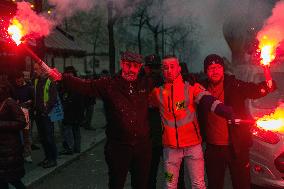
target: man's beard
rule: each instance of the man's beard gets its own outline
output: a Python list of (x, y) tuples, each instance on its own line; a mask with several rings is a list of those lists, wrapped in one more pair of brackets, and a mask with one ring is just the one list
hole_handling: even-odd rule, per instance
[(215, 79), (215, 81), (211, 80), (211, 83), (216, 86), (217, 85), (218, 85), (223, 82), (224, 76), (220, 76), (222, 77), (220, 79), (216, 81)]
[(135, 74), (131, 73), (122, 73), (123, 78), (127, 80), (128, 81), (133, 81), (137, 79), (137, 76)]

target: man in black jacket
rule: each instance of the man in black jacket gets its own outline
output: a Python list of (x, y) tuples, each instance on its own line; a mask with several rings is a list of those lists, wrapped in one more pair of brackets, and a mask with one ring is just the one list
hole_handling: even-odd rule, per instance
[[(224, 184), (225, 167), (229, 167), (233, 186), (234, 189), (249, 189), (250, 187), (249, 147), (253, 144), (249, 125), (237, 125), (228, 127), (226, 120), (216, 115), (217, 114), (206, 113), (201, 110), (200, 123), (205, 127), (206, 135), (206, 146), (205, 159), (208, 182), (208, 189), (222, 189)], [(204, 62), (204, 72), (208, 75), (208, 80), (204, 81), (203, 86), (214, 96), (227, 105), (232, 107), (236, 118), (243, 119), (250, 119), (249, 115), (245, 107), (245, 99), (256, 99), (264, 96), (275, 89), (275, 84), (273, 84), (270, 89), (267, 84), (273, 81), (257, 83), (246, 82), (236, 79), (235, 77), (224, 74), (224, 62), (222, 58), (216, 54), (212, 54), (207, 56)]]
[(106, 129), (107, 140), (105, 148), (105, 157), (109, 171), (109, 189), (123, 189), (128, 171), (131, 173), (132, 187), (136, 189), (147, 189), (149, 170), (150, 172), (151, 155), (152, 153), (151, 148), (150, 131), (148, 121), (148, 95), (153, 87), (149, 84), (148, 80), (144, 79), (138, 78), (138, 74), (142, 66), (143, 58), (141, 55), (129, 52), (126, 52), (122, 54), (120, 62), (122, 70), (121, 74), (110, 77), (105, 77), (93, 80), (84, 80), (68, 75), (63, 75), (63, 83), (69, 88), (86, 95), (98, 97), (102, 99), (106, 106), (106, 118), (108, 123)]
[[(64, 114), (64, 118), (62, 122), (62, 130), (65, 147), (64, 145), (65, 150), (59, 153), (62, 155), (71, 155), (74, 153), (80, 153), (81, 149), (81, 143), (80, 124), (81, 124), (84, 112), (84, 99), (82, 95), (81, 95), (77, 92), (72, 91), (63, 87), (60, 93)], [(77, 72), (73, 66), (69, 66), (64, 68), (64, 73), (68, 73), (74, 75), (72, 76), (77, 76)]]

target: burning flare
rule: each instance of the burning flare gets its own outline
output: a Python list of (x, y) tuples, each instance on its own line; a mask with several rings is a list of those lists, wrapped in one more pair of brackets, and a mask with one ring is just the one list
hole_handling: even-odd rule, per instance
[(261, 128), (261, 129), (273, 131), (284, 132), (284, 104), (282, 104), (276, 109), (274, 113), (272, 113), (269, 115), (265, 115), (264, 117), (260, 118), (256, 121), (257, 125), (257, 127)]
[(54, 24), (52, 20), (44, 14), (38, 14), (34, 11), (31, 8), (31, 4), (27, 2), (23, 1), (21, 2), (17, 2), (17, 11), (15, 16), (11, 20), (5, 31), (9, 36), (7, 37), (11, 39), (18, 45), (22, 43), (24, 38), (37, 38), (49, 35), (50, 32), (54, 26)]
[(257, 38), (259, 42), (259, 52), (261, 52), (261, 57), (262, 59), (261, 64), (263, 64), (269, 66), (270, 62), (271, 62), (275, 59), (276, 53), (276, 48), (282, 44), (280, 43), (284, 41), (284, 13), (283, 15), (284, 9), (284, 1), (277, 1), (274, 8), (272, 9), (272, 13), (270, 17), (266, 19), (261, 30), (257, 33)]
[(24, 29), (22, 24), (15, 18), (14, 17), (11, 21), (11, 23), (9, 27), (8, 28), (8, 33), (16, 44), (19, 45), (20, 45), (22, 41), (21, 41), (24, 35), (26, 35), (26, 33)]
[(265, 36), (260, 40), (259, 47), (260, 54), (261, 60), (261, 62), (260, 63), (265, 66), (270, 66), (270, 63), (274, 60), (276, 56), (276, 52), (277, 42), (273, 40), (267, 38), (269, 37)]

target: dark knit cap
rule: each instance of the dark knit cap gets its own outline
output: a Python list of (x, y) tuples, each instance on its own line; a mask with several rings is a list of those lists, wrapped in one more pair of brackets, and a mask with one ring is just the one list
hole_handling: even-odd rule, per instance
[(76, 75), (77, 77), (77, 72), (75, 68), (72, 66), (66, 66), (64, 69), (64, 73), (73, 73), (75, 77)]
[(133, 53), (133, 52), (126, 51), (126, 52), (121, 53), (121, 61), (126, 61), (130, 62), (141, 63), (142, 65), (143, 61), (144, 63), (143, 56), (137, 53)]
[(224, 69), (224, 62), (223, 58), (216, 54), (211, 54), (207, 56), (204, 61), (204, 73), (207, 73), (207, 69), (210, 65), (214, 64), (218, 64), (222, 66)]

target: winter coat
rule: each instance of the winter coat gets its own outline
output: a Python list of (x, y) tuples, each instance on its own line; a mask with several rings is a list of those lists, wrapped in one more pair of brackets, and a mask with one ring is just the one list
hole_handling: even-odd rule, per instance
[(3, 102), (2, 109), (1, 107), (2, 101), (0, 104), (0, 182), (9, 182), (16, 181), (23, 177), (25, 173), (24, 169), (23, 152), (23, 148), (21, 136), (20, 132), (25, 126), (25, 118), (23, 113), (21, 109), (13, 99), (9, 98)]
[[(245, 82), (237, 79), (232, 75), (226, 75), (225, 73), (224, 80), (224, 104), (233, 107), (234, 117), (238, 119), (252, 119), (249, 114), (245, 104), (246, 99), (255, 99), (260, 98), (268, 94), (269, 90), (267, 86), (265, 81), (257, 84), (250, 82)], [(243, 151), (247, 152), (252, 144), (251, 127), (247, 125), (229, 126), (229, 141), (232, 145), (234, 152), (237, 154)], [(200, 109), (199, 114), (201, 119), (198, 119), (203, 128), (207, 125), (208, 117), (207, 119), (208, 114), (204, 110)], [(206, 88), (208, 88), (209, 84), (208, 80), (201, 83)], [(275, 89), (275, 83), (273, 87)]]
[(80, 124), (82, 121), (83, 116), (84, 112), (84, 97), (81, 95), (73, 91), (68, 90), (64, 90), (66, 91), (63, 91), (61, 95), (60, 95), (63, 108), (64, 114), (63, 124), (69, 124), (73, 125)]
[(98, 97), (104, 101), (106, 108), (106, 119), (107, 121), (106, 134), (109, 140), (115, 140), (116, 142), (133, 145), (150, 139), (150, 133), (148, 119), (148, 96), (152, 88), (147, 79), (141, 79), (131, 82), (127, 81), (120, 76), (122, 75), (116, 75), (112, 77), (106, 77), (94, 80), (85, 80), (64, 74), (63, 79), (64, 84), (69, 88), (86, 95)]

